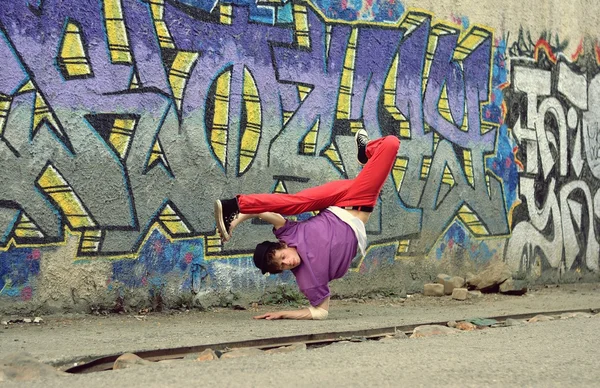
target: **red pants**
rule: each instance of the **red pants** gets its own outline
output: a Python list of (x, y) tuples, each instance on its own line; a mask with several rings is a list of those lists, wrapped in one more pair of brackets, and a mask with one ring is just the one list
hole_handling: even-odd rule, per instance
[(374, 207), (380, 192), (394, 165), (400, 143), (399, 139), (394, 136), (387, 136), (369, 142), (366, 149), (368, 161), (355, 179), (349, 179), (333, 181), (320, 186), (307, 189), (294, 194), (283, 194), (282, 193), (237, 195), (240, 212), (246, 214), (255, 214), (263, 212), (274, 212), (289, 215), (293, 215), (311, 211), (321, 210), (331, 206), (347, 207), (352, 206), (363, 206)]

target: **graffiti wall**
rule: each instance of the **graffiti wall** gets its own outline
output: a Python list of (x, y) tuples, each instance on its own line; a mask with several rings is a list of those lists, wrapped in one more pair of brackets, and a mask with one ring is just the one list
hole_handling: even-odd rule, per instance
[(83, 275), (94, 271), (93, 294), (116, 298), (131, 290), (178, 295), (253, 290), (292, 281), (290, 275), (263, 277), (253, 268), (251, 254), (256, 243), (273, 237), (268, 224), (241, 225), (231, 243), (223, 245), (216, 233), (212, 210), (214, 199), (252, 192), (291, 193), (335, 179), (353, 178), (358, 172), (352, 135), (364, 127), (372, 137), (395, 135), (402, 140), (396, 163), (367, 228), (370, 245), (366, 258), (354, 260), (352, 271), (367, 276), (385, 263), (401, 265), (404, 260), (487, 262), (495, 258), (505, 260), (517, 271), (540, 275), (544, 271), (597, 273), (599, 264), (596, 217), (600, 217), (600, 194), (596, 196), (600, 171), (599, 130), (600, 79), (596, 78), (600, 48), (587, 38), (572, 57), (562, 54), (566, 46), (555, 36), (532, 37), (522, 32), (515, 36), (471, 23), (465, 15), (441, 21), (425, 10), (408, 9), (397, 0), (381, 0), (361, 2), (335, 1), (69, 0), (0, 0), (0, 301), (43, 304), (51, 282), (78, 291)]

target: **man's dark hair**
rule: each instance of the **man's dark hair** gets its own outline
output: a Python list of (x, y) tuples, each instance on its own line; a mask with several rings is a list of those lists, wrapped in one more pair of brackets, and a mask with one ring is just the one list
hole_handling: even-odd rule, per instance
[(279, 265), (274, 261), (275, 255), (277, 250), (282, 249), (286, 247), (285, 243), (279, 242), (264, 241), (256, 246), (253, 257), (254, 263), (262, 272), (264, 274), (268, 272), (272, 274), (275, 274), (283, 272), (279, 269)]

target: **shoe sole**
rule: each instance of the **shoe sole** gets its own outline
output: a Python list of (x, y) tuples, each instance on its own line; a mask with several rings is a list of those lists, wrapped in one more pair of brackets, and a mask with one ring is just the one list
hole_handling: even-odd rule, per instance
[(355, 134), (354, 138), (356, 147), (357, 147), (357, 155), (356, 159), (359, 165), (364, 167), (366, 164), (367, 163), (362, 163), (358, 158), (358, 136), (361, 131), (362, 130), (358, 130)]
[(220, 200), (216, 200), (214, 204), (214, 215), (218, 231), (221, 235), (221, 236), (224, 241), (228, 241), (231, 237), (227, 231), (225, 225), (223, 217), (223, 212), (222, 205)]

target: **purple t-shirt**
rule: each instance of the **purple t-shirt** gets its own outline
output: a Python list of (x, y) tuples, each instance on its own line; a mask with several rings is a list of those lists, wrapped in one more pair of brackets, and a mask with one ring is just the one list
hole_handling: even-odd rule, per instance
[(344, 276), (357, 252), (357, 239), (351, 227), (327, 209), (305, 221), (297, 222), (286, 220), (285, 225), (274, 231), (275, 236), (281, 241), (285, 242), (288, 246), (296, 248), (301, 259), (301, 264), (292, 270), (300, 290), (307, 298), (313, 306), (317, 306), (331, 294), (327, 283), (332, 280)]

